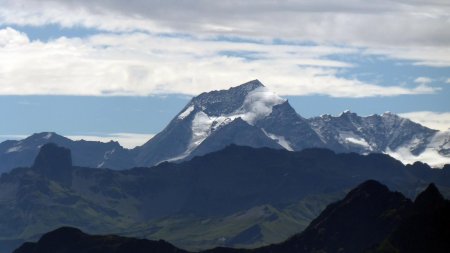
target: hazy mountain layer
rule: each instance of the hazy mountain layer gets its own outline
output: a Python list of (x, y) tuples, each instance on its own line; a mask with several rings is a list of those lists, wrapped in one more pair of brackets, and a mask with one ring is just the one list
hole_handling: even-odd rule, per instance
[(367, 179), (376, 179), (409, 196), (413, 197), (430, 182), (434, 182), (448, 195), (450, 184), (450, 171), (447, 166), (440, 170), (432, 169), (424, 164), (417, 163), (411, 166), (406, 166), (390, 157), (382, 154), (359, 155), (355, 153), (339, 154), (323, 149), (309, 149), (298, 152), (265, 148), (257, 149), (246, 147), (234, 146), (180, 163), (164, 163), (151, 168), (141, 168), (119, 171), (71, 166), (69, 151), (51, 144), (43, 147), (32, 168), (18, 168), (0, 177), (0, 240), (9, 242), (19, 239), (36, 239), (39, 235), (64, 224), (78, 227), (90, 233), (112, 233), (157, 239), (162, 238), (184, 248), (195, 249), (216, 246), (257, 246), (281, 241), (304, 228), (328, 204), (344, 194), (347, 190)]
[(34, 160), (40, 149), (44, 144), (50, 143), (54, 143), (70, 149), (72, 153), (73, 162), (78, 166), (83, 166), (96, 168), (99, 167), (107, 167), (113, 169), (119, 169), (130, 168), (133, 163), (132, 155), (130, 151), (125, 149), (117, 142), (110, 142), (106, 143), (91, 141), (73, 141), (69, 139), (52, 132), (42, 132), (44, 133), (35, 134), (19, 141), (7, 141), (0, 143), (0, 173), (9, 171), (14, 168), (21, 167), (28, 167), (32, 165)]

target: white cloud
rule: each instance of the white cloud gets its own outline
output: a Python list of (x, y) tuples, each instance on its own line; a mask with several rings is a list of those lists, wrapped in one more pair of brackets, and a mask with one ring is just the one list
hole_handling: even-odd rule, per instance
[(240, 117), (246, 121), (253, 125), (256, 121), (269, 115), (272, 113), (272, 108), (276, 105), (281, 104), (287, 100), (280, 97), (265, 87), (260, 87), (250, 92), (245, 99), (243, 106), (244, 114)]
[(446, 81), (446, 83), (449, 83), (450, 85), (450, 79), (449, 77)]
[(394, 151), (389, 150), (385, 153), (398, 160), (399, 160), (405, 164), (412, 164), (418, 161), (428, 164), (433, 167), (441, 167), (446, 164), (450, 164), (450, 158), (439, 154), (437, 150), (429, 148), (417, 156), (413, 155), (407, 148), (399, 148), (398, 150)]
[(428, 77), (419, 77), (415, 79), (414, 82), (416, 83), (425, 85), (430, 83), (434, 80)]
[(379, 47), (370, 47), (363, 51), (368, 55), (378, 55), (385, 56), (392, 59), (396, 59), (412, 61), (414, 65), (420, 66), (443, 67), (450, 67), (450, 41), (448, 44), (440, 46), (406, 46), (402, 45)]
[(79, 140), (96, 141), (103, 142), (116, 141), (120, 143), (123, 147), (128, 148), (133, 148), (142, 145), (152, 138), (155, 134), (147, 134), (127, 133), (111, 133), (113, 134), (95, 135), (69, 135), (65, 137), (74, 140)]
[(450, 148), (450, 131), (439, 131), (430, 139), (428, 144), (424, 150), (418, 155), (413, 155), (408, 147), (401, 147), (394, 151), (387, 149), (386, 153), (395, 158), (401, 161), (406, 164), (411, 164), (417, 161), (423, 162), (428, 164), (433, 167), (441, 167), (446, 164), (450, 164), (450, 157), (442, 155), (438, 151), (442, 149), (446, 149)]
[(404, 113), (398, 114), (402, 117), (408, 118), (423, 125), (433, 129), (442, 130), (446, 130), (450, 129), (450, 112), (441, 112), (421, 111), (417, 111), (419, 112), (414, 112)]
[(450, 4), (446, 1), (435, 0), (427, 1), (382, 0), (369, 2), (362, 0), (275, 1), (267, 0), (238, 0), (220, 1), (198, 0), (177, 1), (173, 0), (162, 1), (156, 0), (141, 1), (137, 0), (123, 1), (119, 0), (103, 1), (81, 0), (2, 0), (0, 6), (0, 24), (9, 24), (38, 26), (55, 24), (66, 27), (84, 27), (117, 32), (144, 31), (152, 33), (179, 33), (203, 37), (228, 36), (270, 41), (278, 38), (289, 41), (306, 41), (321, 44), (335, 44), (365, 48), (372, 52), (398, 59), (415, 61), (418, 65), (439, 66), (450, 66)]
[[(62, 95), (144, 95), (177, 93), (195, 95), (207, 90), (222, 89), (258, 78), (280, 95), (297, 95), (322, 94), (337, 97), (393, 96), (407, 94), (435, 93), (438, 89), (421, 84), (411, 88), (400, 86), (381, 86), (354, 79), (348, 79), (337, 76), (339, 69), (353, 67), (348, 62), (324, 59), (329, 55), (358, 53), (357, 49), (327, 46), (281, 45), (241, 42), (214, 41), (195, 38), (168, 37), (142, 33), (110, 34), (100, 34), (85, 38), (58, 38), (47, 42), (30, 41), (26, 35), (11, 28), (0, 30), (0, 94), (5, 95), (57, 94)], [(257, 57), (249, 58), (244, 57), (249, 51)], [(233, 52), (238, 54), (229, 56), (226, 52)]]

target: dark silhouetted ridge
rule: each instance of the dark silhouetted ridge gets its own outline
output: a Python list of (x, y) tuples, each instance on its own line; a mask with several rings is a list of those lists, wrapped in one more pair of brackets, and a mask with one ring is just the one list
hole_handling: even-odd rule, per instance
[(72, 168), (72, 164), (71, 151), (66, 148), (57, 146), (57, 144), (49, 143), (42, 146), (36, 158), (32, 168), (44, 176), (50, 179), (64, 183), (70, 183), (71, 179)]
[(359, 253), (380, 242), (389, 234), (393, 231), (400, 221), (399, 217), (403, 215), (406, 211), (413, 204), (401, 194), (396, 192), (391, 192), (385, 185), (373, 180), (368, 180), (349, 192), (344, 199), (328, 206), (310, 225), (305, 231), (289, 240), (284, 244), (274, 247), (275, 252), (289, 252), (285, 250), (298, 248), (297, 252), (352, 252)]
[[(444, 199), (436, 186), (432, 183), (417, 197), (413, 207), (397, 229), (392, 234), (381, 246), (377, 252), (396, 252), (419, 253), (425, 252), (430, 253), (443, 253), (450, 252), (450, 202)], [(397, 251), (392, 251), (393, 248)]]
[(72, 167), (71, 151), (66, 148), (60, 147), (53, 143), (49, 143), (42, 146), (33, 164), (33, 168), (40, 169), (44, 168), (51, 169), (64, 168), (68, 168)]
[(418, 208), (425, 209), (429, 209), (437, 207), (442, 205), (446, 202), (444, 198), (437, 188), (434, 183), (431, 183), (423, 192), (418, 195), (414, 203), (417, 209)]
[(67, 253), (71, 252), (76, 253), (156, 253), (182, 253), (187, 251), (178, 249), (172, 245), (162, 240), (154, 241), (116, 236), (112, 235), (98, 236), (94, 236), (86, 234), (76, 228), (66, 227), (62, 227), (46, 234), (36, 243), (26, 243), (14, 251), (14, 253)]

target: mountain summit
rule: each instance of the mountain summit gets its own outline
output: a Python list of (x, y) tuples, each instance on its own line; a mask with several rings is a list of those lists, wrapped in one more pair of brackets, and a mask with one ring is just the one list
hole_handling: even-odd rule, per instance
[(328, 148), (338, 152), (377, 153), (387, 153), (405, 162), (409, 162), (432, 157), (433, 159), (424, 161), (438, 166), (450, 162), (450, 134), (427, 128), (409, 120), (388, 112), (381, 115), (373, 115), (365, 117), (361, 117), (347, 110), (338, 116), (325, 115), (308, 119), (303, 118), (293, 109), (287, 100), (277, 95), (266, 87), (258, 80), (254, 80), (226, 90), (206, 92), (192, 99), (164, 130), (141, 147), (136, 148), (136, 165), (143, 166), (149, 166), (164, 161), (174, 161), (187, 159), (200, 155), (219, 150), (231, 144), (244, 145), (254, 147), (268, 147), (295, 151), (313, 147)]
[[(165, 161), (179, 160), (219, 150), (231, 144), (237, 144), (260, 147), (284, 148), (275, 137), (271, 138), (269, 133), (259, 126), (260, 122), (265, 120), (272, 114), (275, 107), (286, 104), (287, 100), (280, 97), (268, 89), (258, 80), (254, 80), (241, 85), (225, 90), (207, 92), (193, 98), (186, 106), (169, 124), (164, 130), (138, 149), (137, 164), (142, 165), (150, 165)], [(245, 132), (247, 141), (243, 141), (240, 132)], [(209, 138), (215, 138), (214, 142), (205, 142)]]

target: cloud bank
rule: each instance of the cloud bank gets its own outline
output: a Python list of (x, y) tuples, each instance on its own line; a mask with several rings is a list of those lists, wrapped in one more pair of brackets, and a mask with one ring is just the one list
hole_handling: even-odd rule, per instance
[[(312, 1), (231, 0), (227, 1), (187, 0), (180, 1), (138, 0), (121, 1), (63, 0), (0, 0), (0, 78), (0, 95), (20, 94), (91, 95), (97, 96), (114, 95), (145, 95), (178, 93), (192, 95), (208, 90), (226, 88), (257, 78), (261, 80), (280, 95), (306, 95), (317, 94), (338, 97), (356, 97), (389, 96), (436, 93), (439, 89), (426, 82), (407, 84), (391, 83), (385, 86), (355, 78), (344, 78), (341, 74), (354, 65), (335, 56), (381, 57), (419, 66), (438, 67), (450, 67), (450, 2), (442, 0), (418, 1), (384, 0), (373, 2), (358, 0), (337, 1), (325, 0)], [(91, 29), (92, 35), (83, 34), (73, 38), (62, 37), (57, 34), (47, 41), (31, 40), (16, 27), (41, 28), (50, 25), (72, 29)]]
[(423, 125), (432, 129), (440, 130), (445, 131), (450, 129), (450, 112), (439, 112), (423, 111), (420, 111), (416, 112), (411, 112), (398, 114), (402, 117), (408, 118), (415, 122), (417, 122)]
[(99, 34), (81, 38), (68, 38), (62, 37), (45, 42), (37, 40), (32, 41), (23, 33), (11, 28), (0, 29), (0, 95), (29, 95), (38, 94), (106, 96), (111, 95), (146, 95), (179, 93), (193, 95), (212, 89), (223, 89), (257, 78), (261, 80), (280, 95), (304, 95), (319, 94), (340, 97), (392, 96), (410, 94), (427, 94), (436, 92), (438, 88), (424, 84), (408, 86), (382, 86), (353, 79), (348, 79), (338, 76), (340, 69), (352, 68), (349, 62), (327, 59), (326, 56), (357, 53), (357, 49), (334, 46), (307, 45), (263, 44), (259, 43), (207, 40), (191, 38), (169, 37), (138, 32), (122, 34)]
[(0, 12), (0, 22), (8, 24), (35, 25), (57, 24), (68, 27), (82, 26), (110, 31), (133, 31), (137, 30), (155, 32), (180, 32), (205, 35), (228, 34), (251, 37), (270, 38), (283, 38), (287, 39), (345, 43), (359, 45), (410, 45), (447, 46), (450, 39), (449, 23), (450, 3), (444, 0), (415, 1), (385, 0), (370, 2), (359, 0), (349, 0), (287, 1), (253, 0), (241, 1), (237, 0), (219, 1), (198, 0), (194, 1), (184, 1), (168, 0), (164, 1), (152, 0), (145, 1), (135, 0), (124, 1), (118, 0), (103, 1), (81, 0), (2, 0)]

